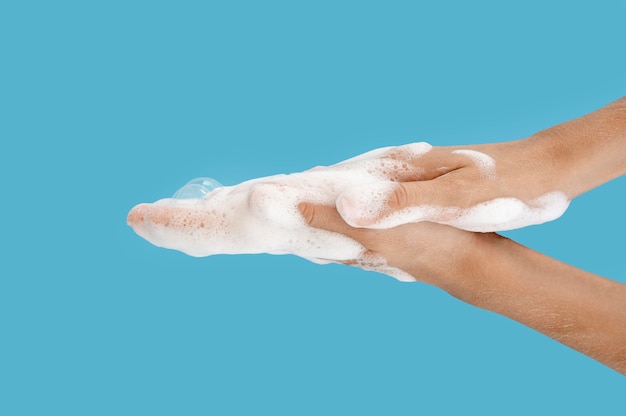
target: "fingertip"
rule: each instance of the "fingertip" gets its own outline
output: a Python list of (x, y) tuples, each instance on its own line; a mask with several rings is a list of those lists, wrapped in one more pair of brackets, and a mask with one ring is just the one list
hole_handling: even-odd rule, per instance
[(143, 222), (149, 207), (149, 204), (142, 203), (142, 204), (137, 205), (131, 209), (127, 216), (126, 220), (128, 225), (134, 228), (137, 225)]

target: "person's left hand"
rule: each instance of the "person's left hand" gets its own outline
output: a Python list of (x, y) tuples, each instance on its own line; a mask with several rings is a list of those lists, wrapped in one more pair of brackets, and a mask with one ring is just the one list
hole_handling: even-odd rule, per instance
[[(262, 178), (214, 190), (204, 198), (187, 200), (167, 199), (150, 204), (141, 204), (132, 209), (127, 220), (137, 233), (157, 246), (176, 249), (194, 256), (206, 256), (216, 254), (251, 254), (255, 253), (294, 254), (315, 262), (348, 262), (366, 269), (378, 270), (404, 281), (425, 280), (447, 267), (465, 248), (456, 244), (472, 235), (446, 226), (430, 224), (409, 224), (388, 230), (359, 230), (347, 226), (335, 209), (336, 198), (347, 189), (375, 182), (390, 184), (412, 174), (406, 165), (406, 156), (416, 158), (431, 148), (423, 142), (399, 147), (378, 149), (332, 166), (315, 168), (301, 173)], [(299, 206), (304, 209), (304, 219), (299, 210)], [(459, 239), (445, 238), (457, 234)]]
[(346, 189), (383, 181), (388, 182), (397, 179), (406, 162), (393, 157), (378, 159), (381, 154), (395, 154), (399, 149), (408, 154), (418, 155), (429, 150), (431, 146), (424, 143), (417, 143), (395, 148), (384, 148), (375, 150), (331, 166), (314, 168), (304, 172), (256, 179), (235, 185), (218, 188), (201, 198), (191, 199), (168, 198), (152, 203), (139, 204), (130, 211), (126, 221), (141, 236), (157, 246), (179, 250), (193, 256), (205, 256), (217, 254), (252, 254), (257, 253), (294, 254), (316, 262), (340, 261), (356, 258), (365, 248), (345, 235), (307, 226), (296, 207), (303, 201), (334, 206), (336, 199)]
[(427, 222), (406, 224), (388, 229), (351, 228), (342, 218), (334, 206), (327, 206), (308, 203), (301, 203), (298, 208), (309, 226), (345, 235), (361, 244), (366, 250), (356, 258), (338, 262), (386, 274), (403, 281), (422, 281), (445, 289), (451, 281), (470, 278), (474, 275), (472, 268), (482, 261), (480, 247), (485, 241), (500, 238), (496, 233), (473, 233), (445, 225)]

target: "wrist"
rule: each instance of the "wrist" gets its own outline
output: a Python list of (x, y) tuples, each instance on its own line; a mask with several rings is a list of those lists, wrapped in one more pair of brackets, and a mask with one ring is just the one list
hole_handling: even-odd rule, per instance
[(626, 173), (626, 96), (603, 108), (581, 117), (560, 124), (540, 132), (522, 141), (550, 166), (555, 175), (557, 186), (572, 199), (577, 196)]
[(485, 307), (486, 298), (497, 286), (498, 273), (497, 269), (498, 264), (502, 259), (498, 251), (502, 251), (502, 246), (512, 242), (506, 238), (494, 233), (476, 233), (468, 232), (463, 245), (456, 250), (456, 256), (448, 263), (449, 267), (444, 272), (437, 276), (437, 280), (434, 284), (451, 295), (465, 302), (478, 307)]

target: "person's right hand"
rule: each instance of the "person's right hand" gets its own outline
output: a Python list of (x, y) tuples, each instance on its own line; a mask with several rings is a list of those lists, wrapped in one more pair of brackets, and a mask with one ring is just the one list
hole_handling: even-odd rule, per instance
[(373, 228), (390, 228), (405, 223), (427, 221), (450, 225), (470, 231), (501, 231), (537, 224), (556, 219), (565, 212), (571, 199), (607, 181), (626, 173), (626, 97), (597, 111), (541, 132), (523, 140), (491, 144), (451, 147), (433, 147), (416, 153), (413, 146), (398, 146), (376, 156), (383, 165), (390, 166), (390, 160), (400, 161), (400, 167), (386, 174), (388, 181), (366, 184), (345, 190), (336, 201), (337, 208), (343, 219), (352, 227)]
[(335, 201), (337, 208), (344, 220), (353, 227), (376, 228), (390, 228), (406, 223), (426, 221), (450, 225), (472, 231), (500, 231), (541, 223), (558, 218), (568, 207), (569, 197), (564, 191), (561, 173), (556, 163), (537, 151), (535, 144), (526, 140), (506, 143), (453, 147), (435, 147), (424, 153), (415, 154), (410, 147), (402, 146), (394, 148), (379, 156), (381, 162), (387, 158), (402, 162), (403, 168), (394, 174), (389, 174), (390, 182), (377, 182), (348, 189)]

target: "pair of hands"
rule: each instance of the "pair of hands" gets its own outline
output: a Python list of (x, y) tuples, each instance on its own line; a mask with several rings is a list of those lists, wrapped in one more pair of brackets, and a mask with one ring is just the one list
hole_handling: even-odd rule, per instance
[(180, 250), (191, 255), (254, 253), (295, 254), (317, 262), (339, 262), (385, 273), (402, 281), (423, 281), (437, 286), (464, 301), (518, 321), (601, 362), (626, 375), (626, 303), (626, 285), (571, 267), (499, 236), (495, 231), (517, 228), (556, 219), (567, 209), (570, 200), (590, 189), (626, 173), (626, 97), (594, 112), (519, 141), (460, 147), (435, 147), (422, 143), (376, 150), (332, 166), (315, 168), (305, 172), (259, 179), (212, 191), (206, 198), (193, 200), (165, 199), (152, 204), (141, 204), (132, 209), (127, 220), (137, 233), (155, 245)]
[[(128, 222), (138, 234), (159, 246), (177, 249), (194, 256), (266, 252), (277, 254), (292, 253), (317, 262), (338, 261), (384, 272), (402, 280), (427, 280), (463, 268), (476, 257), (468, 241), (495, 239), (485, 234), (481, 238), (461, 231), (493, 232), (537, 224), (557, 218), (567, 209), (570, 199), (626, 172), (626, 97), (597, 111), (518, 141), (458, 147), (433, 147), (425, 143), (378, 149), (329, 167), (318, 167), (305, 172), (259, 179), (213, 191), (208, 198), (196, 201), (163, 200), (153, 204), (140, 204), (129, 213)], [(454, 270), (447, 269), (450, 259), (459, 259)]]
[(379, 271), (404, 280), (399, 270), (417, 280), (443, 287), (451, 279), (460, 279), (470, 270), (479, 268), (484, 259), (483, 248), (491, 241), (502, 238), (490, 232), (513, 229), (557, 219), (567, 208), (576, 191), (568, 186), (567, 167), (546, 151), (541, 139), (534, 137), (521, 141), (482, 145), (451, 147), (436, 147), (414, 158), (402, 146), (386, 152), (379, 159), (390, 158), (401, 161), (405, 169), (387, 177), (396, 183), (386, 189), (380, 184), (368, 184), (347, 189), (338, 197), (334, 206), (301, 202), (299, 209), (308, 225), (348, 236), (366, 248), (359, 258), (342, 262), (366, 269)]
[[(414, 278), (444, 287), (445, 279), (464, 279), (482, 275), (487, 264), (502, 260), (502, 253), (486, 261), (480, 256), (492, 252), (485, 245), (498, 245), (501, 238), (494, 234), (473, 235), (462, 230), (489, 232), (518, 228), (553, 220), (563, 214), (572, 199), (589, 190), (626, 173), (626, 96), (600, 109), (576, 119), (560, 124), (518, 141), (459, 147), (436, 147), (416, 158), (402, 157), (402, 148), (385, 156), (403, 160), (406, 170), (390, 179), (396, 181), (395, 186), (381, 198), (376, 186), (357, 187), (346, 191), (335, 201), (339, 216), (332, 208), (303, 204), (300, 209), (311, 226), (342, 233), (363, 244), (370, 256), (377, 255), (387, 260), (389, 266), (398, 268), (408, 273)], [(375, 209), (366, 209), (374, 203)], [(475, 250), (477, 243), (482, 250)]]
[(382, 272), (405, 281), (419, 280), (437, 284), (436, 279), (452, 275), (476, 258), (475, 244), (486, 238), (463, 230), (488, 232), (516, 228), (551, 220), (561, 215), (568, 206), (569, 197), (561, 169), (530, 139), (521, 141), (486, 145), (454, 147), (433, 147), (425, 143), (378, 149), (329, 167), (318, 167), (302, 173), (264, 178), (218, 189), (203, 201), (167, 200), (136, 206), (129, 215), (128, 222), (140, 235), (159, 246), (177, 249), (196, 256), (224, 253), (291, 253), (319, 262), (340, 262)]

